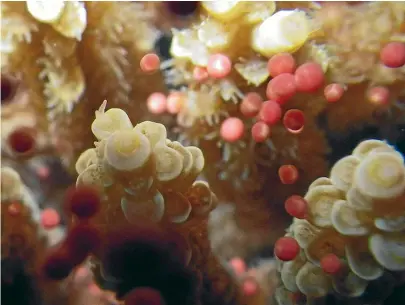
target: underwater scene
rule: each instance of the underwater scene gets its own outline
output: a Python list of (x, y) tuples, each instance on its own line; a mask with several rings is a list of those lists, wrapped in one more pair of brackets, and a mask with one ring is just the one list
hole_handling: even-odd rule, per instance
[(405, 305), (405, 2), (401, 1), (95, 1), (31, 0), (1, 2), (1, 305)]

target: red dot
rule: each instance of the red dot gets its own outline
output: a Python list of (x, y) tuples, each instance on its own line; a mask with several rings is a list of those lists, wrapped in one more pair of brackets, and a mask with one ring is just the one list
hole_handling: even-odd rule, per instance
[(242, 288), (244, 295), (249, 296), (255, 295), (258, 291), (258, 285), (256, 281), (252, 278), (248, 278), (244, 280)]
[(390, 93), (388, 88), (380, 86), (378, 86), (372, 88), (368, 90), (367, 95), (368, 100), (372, 103), (379, 106), (383, 106), (388, 104), (390, 99)]
[(235, 142), (241, 139), (244, 133), (244, 124), (242, 120), (238, 118), (232, 117), (225, 119), (221, 125), (220, 132), (222, 139), (228, 142)]
[(17, 216), (21, 215), (23, 208), (22, 204), (18, 202), (13, 202), (8, 206), (7, 210), (10, 216), (16, 217)]
[(306, 200), (302, 197), (297, 195), (291, 195), (285, 202), (285, 209), (287, 213), (293, 217), (300, 219), (305, 219), (307, 214), (307, 210), (308, 204)]
[(181, 111), (186, 97), (185, 97), (184, 93), (176, 91), (169, 93), (168, 97), (167, 98), (167, 111), (171, 114), (177, 114)]
[(51, 229), (59, 225), (60, 223), (60, 216), (58, 212), (54, 209), (50, 208), (47, 208), (43, 210), (41, 214), (41, 222), (42, 226), (46, 229)]
[(277, 258), (283, 261), (290, 261), (295, 259), (298, 254), (300, 250), (300, 248), (297, 242), (294, 238), (290, 237), (282, 237), (277, 240), (275, 244), (275, 249), (274, 251)]
[(261, 121), (260, 121), (258, 122), (257, 122), (253, 125), (251, 130), (252, 136), (255, 142), (260, 143), (261, 143), (268, 139), (271, 133), (270, 127), (265, 123)]
[(65, 251), (59, 249), (51, 254), (47, 256), (43, 265), (42, 266), (42, 273), (48, 278), (54, 280), (61, 280), (66, 278), (70, 274), (74, 267), (74, 266), (70, 258)]
[(36, 143), (36, 141), (34, 137), (35, 132), (33, 129), (29, 128), (19, 128), (11, 132), (11, 133), (8, 137), (8, 143), (10, 147), (15, 153), (20, 154), (27, 154), (33, 151), (35, 147)]
[(147, 106), (149, 111), (154, 114), (161, 114), (165, 112), (166, 110), (167, 105), (167, 101), (166, 97), (163, 93), (157, 92), (153, 93), (148, 97), (147, 102)]
[(146, 72), (152, 72), (157, 70), (158, 69), (159, 69), (160, 64), (160, 60), (158, 56), (157, 55), (153, 53), (150, 53), (143, 56), (140, 62), (140, 66), (143, 71)]
[(246, 117), (251, 118), (256, 116), (259, 112), (262, 105), (263, 101), (261, 97), (258, 93), (252, 92), (248, 92), (244, 97), (240, 105), (240, 110), (242, 114)]
[(341, 260), (334, 254), (332, 253), (325, 256), (321, 259), (321, 267), (325, 273), (331, 274), (335, 274), (340, 270), (341, 270), (342, 265)]
[(263, 103), (259, 113), (259, 119), (269, 125), (273, 125), (279, 122), (281, 118), (282, 114), (281, 108), (279, 104), (277, 102), (273, 101), (267, 101)]
[(202, 82), (206, 80), (209, 77), (207, 69), (203, 67), (196, 66), (193, 70), (193, 78), (198, 82)]
[(405, 43), (399, 42), (391, 42), (386, 45), (383, 48), (380, 53), (380, 59), (382, 63), (386, 66), (390, 68), (399, 68), (405, 65)]
[(317, 63), (313, 62), (309, 62), (299, 66), (295, 72), (295, 78), (297, 90), (303, 92), (314, 92), (321, 88), (324, 82), (324, 73), (321, 66)]
[(266, 91), (266, 95), (269, 99), (277, 102), (283, 104), (295, 94), (297, 90), (294, 74), (283, 73), (270, 80), (267, 87)]
[(81, 186), (77, 187), (70, 187), (67, 191), (65, 197), (65, 208), (70, 212), (77, 216), (80, 219), (86, 219), (92, 217), (100, 210), (101, 204), (101, 200), (99, 192), (93, 187), (89, 186)]
[(283, 123), (285, 127), (289, 132), (294, 133), (299, 133), (303, 130), (305, 122), (305, 117), (304, 113), (300, 110), (296, 109), (291, 109), (286, 112), (283, 118)]
[(285, 184), (289, 184), (287, 185), (293, 184), (297, 181), (299, 176), (298, 169), (293, 165), (283, 165), (279, 168), (278, 173), (279, 177), (282, 183)]
[(215, 55), (211, 55), (208, 61), (207, 67), (207, 71), (209, 75), (213, 78), (223, 78), (227, 76), (231, 71), (232, 67), (232, 63), (228, 56), (221, 54), (213, 54)]
[(334, 83), (326, 86), (324, 90), (324, 95), (327, 101), (332, 103), (337, 101), (340, 100), (343, 95), (345, 90), (343, 86), (339, 84), (335, 83)]
[(166, 303), (165, 302), (159, 291), (155, 289), (147, 287), (139, 287), (141, 288), (136, 288), (128, 293), (126, 297), (125, 298), (125, 305), (163, 305)]
[(294, 58), (291, 54), (287, 53), (279, 53), (270, 58), (270, 59), (267, 66), (269, 73), (271, 77), (275, 77), (283, 73), (293, 73), (296, 67), (295, 59)]
[(242, 258), (238, 257), (236, 257), (231, 259), (230, 264), (233, 270), (237, 276), (241, 276), (247, 271), (247, 267), (245, 262)]

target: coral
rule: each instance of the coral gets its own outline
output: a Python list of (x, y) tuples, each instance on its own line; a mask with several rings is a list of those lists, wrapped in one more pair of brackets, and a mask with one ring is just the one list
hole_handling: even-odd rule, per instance
[(179, 233), (189, 245), (191, 253), (190, 267), (200, 275), (202, 282), (211, 281), (212, 290), (205, 291), (202, 286), (202, 298), (222, 297), (225, 303), (230, 302), (238, 293), (232, 289), (232, 282), (210, 251), (206, 225), (209, 212), (216, 206), (217, 200), (206, 182), (195, 180), (204, 167), (204, 158), (200, 149), (192, 146), (184, 147), (178, 142), (168, 141), (165, 126), (148, 121), (133, 126), (128, 116), (122, 109), (112, 108), (106, 111), (106, 101), (96, 113), (96, 117), (91, 126), (91, 130), (98, 140), (95, 144), (95, 148), (86, 151), (80, 156), (76, 165), (78, 172), (77, 185), (91, 185), (98, 188), (103, 193), (102, 211), (94, 218), (95, 225), (103, 231), (108, 232), (124, 223), (137, 223), (142, 220), (156, 222)]
[[(46, 8), (34, 1), (25, 2), (2, 2), (2, 63), (5, 70), (11, 73), (20, 73), (22, 81), (29, 90), (29, 100), (36, 117), (41, 118), (38, 122), (40, 129), (50, 134), (48, 142), (55, 146), (67, 166), (73, 165), (80, 152), (91, 143), (91, 135), (82, 131), (81, 122), (85, 123), (88, 117), (97, 107), (90, 102), (108, 98), (111, 103), (130, 109), (134, 118), (141, 118), (143, 105), (138, 104), (150, 93), (147, 85), (152, 81), (155, 85), (155, 90), (161, 86), (161, 81), (158, 75), (140, 77), (139, 61), (143, 54), (152, 49), (158, 33), (148, 19), (148, 15), (141, 3), (128, 3), (106, 2), (95, 4), (78, 1), (56, 1), (51, 8)], [(135, 17), (139, 22), (132, 22)]]
[[(405, 189), (405, 163), (402, 155), (383, 141), (367, 140), (360, 143), (354, 150), (352, 154), (341, 159), (332, 167), (329, 178), (323, 177), (317, 179), (311, 184), (305, 197), (308, 204), (307, 219), (294, 219), (286, 235), (294, 238), (299, 244), (301, 251), (294, 260), (285, 262), (279, 261), (279, 268), (282, 284), (278, 289), (276, 295), (280, 304), (294, 304), (288, 301), (288, 295), (299, 292), (309, 300), (325, 297), (333, 293), (347, 299), (359, 297), (359, 301), (367, 302), (367, 292), (382, 286), (385, 293), (373, 297), (375, 301), (383, 302), (390, 294), (395, 285), (395, 274), (402, 273), (405, 269), (403, 262), (404, 226), (403, 217)], [(330, 273), (326, 268), (325, 258), (333, 254), (340, 260), (342, 265), (337, 271)]]

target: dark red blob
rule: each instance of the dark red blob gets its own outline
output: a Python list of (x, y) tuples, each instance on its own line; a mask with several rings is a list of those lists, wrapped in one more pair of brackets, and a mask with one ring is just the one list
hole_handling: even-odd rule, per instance
[(297, 181), (299, 177), (299, 173), (297, 168), (293, 165), (283, 165), (279, 168), (278, 172), (280, 180), (283, 184), (293, 184)]
[(302, 197), (298, 195), (291, 195), (285, 202), (285, 209), (287, 213), (293, 217), (300, 219), (305, 219), (307, 215), (308, 204), (306, 200)]
[(166, 1), (164, 2), (167, 6), (167, 7), (171, 13), (181, 16), (187, 16), (196, 12), (199, 6), (199, 1)]
[(277, 258), (283, 261), (290, 261), (295, 259), (295, 258), (298, 254), (300, 250), (300, 248), (297, 242), (294, 238), (290, 237), (282, 237), (277, 240), (275, 244), (275, 254)]
[(8, 102), (12, 101), (13, 98), (16, 91), (16, 87), (17, 85), (15, 81), (13, 81), (12, 77), (8, 76), (4, 74), (1, 74), (1, 102), (2, 104), (6, 104)]
[(268, 84), (266, 91), (266, 95), (269, 99), (277, 102), (283, 104), (291, 98), (297, 92), (297, 88), (295, 78), (293, 74), (287, 73), (282, 73), (271, 80)]
[(62, 250), (58, 250), (48, 256), (42, 266), (42, 271), (43, 275), (52, 280), (61, 280), (67, 277), (73, 269), (74, 265), (69, 256), (66, 252)]
[(65, 197), (65, 208), (70, 212), (75, 215), (80, 219), (87, 219), (94, 216), (99, 212), (101, 205), (101, 200), (99, 192), (94, 187), (90, 186), (81, 186), (77, 187), (72, 187), (67, 190)]
[(265, 123), (261, 121), (254, 123), (251, 130), (252, 137), (256, 143), (261, 143), (265, 141), (270, 137), (271, 131), (270, 127)]
[(97, 250), (101, 243), (101, 233), (95, 226), (85, 223), (79, 223), (71, 229), (66, 239), (65, 243), (72, 255), (78, 254), (80, 256)]
[(165, 303), (160, 293), (155, 289), (147, 287), (140, 287), (133, 290), (126, 296), (125, 301), (125, 305), (164, 305)]
[(23, 127), (25, 128), (19, 128), (10, 133), (8, 137), (8, 143), (13, 152), (17, 154), (27, 154), (31, 152), (35, 149), (36, 142), (35, 137), (35, 133), (33, 129)]
[(8, 211), (9, 215), (10, 215), (14, 217), (21, 215), (23, 208), (22, 204), (18, 202), (12, 202), (8, 207)]
[(289, 109), (285, 114), (283, 118), (283, 123), (286, 129), (290, 132), (295, 134), (299, 133), (303, 130), (305, 123), (305, 117), (304, 112), (298, 109)]

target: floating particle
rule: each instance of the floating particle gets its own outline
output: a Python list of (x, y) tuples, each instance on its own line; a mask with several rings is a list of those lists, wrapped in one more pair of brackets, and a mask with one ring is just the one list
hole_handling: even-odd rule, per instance
[(14, 82), (10, 76), (3, 74), (1, 76), (1, 103), (4, 104), (13, 100), (14, 95), (16, 91), (16, 82)]
[(405, 65), (405, 43), (399, 42), (391, 42), (389, 43), (383, 47), (380, 53), (380, 59), (382, 63), (386, 66), (390, 68), (399, 68)]
[(279, 122), (281, 118), (282, 114), (281, 108), (279, 104), (277, 102), (269, 100), (263, 103), (259, 113), (259, 119), (269, 125), (273, 125)]
[(335, 274), (339, 271), (341, 270), (342, 265), (341, 261), (335, 254), (331, 253), (323, 257), (320, 262), (321, 266), (321, 267), (325, 273), (331, 274)]
[(171, 92), (170, 92), (167, 98), (166, 104), (167, 112), (171, 114), (177, 114), (181, 111), (186, 99), (185, 94), (181, 92), (175, 91)]
[(302, 197), (298, 195), (291, 195), (285, 202), (285, 209), (287, 213), (293, 217), (300, 219), (305, 219), (307, 215), (308, 204), (306, 200)]
[(389, 103), (390, 95), (389, 89), (385, 87), (381, 86), (377, 86), (377, 87), (370, 88), (367, 93), (367, 99), (372, 103), (379, 106), (383, 106), (388, 104)]
[(245, 117), (250, 118), (255, 117), (259, 112), (261, 108), (263, 101), (261, 97), (258, 93), (252, 92), (248, 92), (244, 97), (240, 105), (240, 110), (241, 112)]
[(321, 88), (324, 82), (324, 77), (325, 79), (324, 73), (321, 66), (317, 63), (313, 62), (310, 62), (300, 65), (295, 72), (295, 78), (297, 90), (303, 92), (314, 92)]
[(294, 259), (298, 254), (300, 250), (300, 248), (297, 242), (294, 238), (290, 237), (281, 237), (276, 241), (275, 245), (275, 249), (274, 251), (277, 258), (283, 261), (290, 261)]
[(167, 109), (167, 100), (166, 96), (162, 93), (158, 92), (155, 92), (150, 95), (147, 100), (147, 106), (149, 111), (154, 114), (160, 114), (164, 113)]
[(22, 209), (23, 208), (20, 202), (14, 202), (9, 205), (7, 210), (8, 210), (9, 215), (15, 217), (21, 215)]
[(299, 133), (303, 130), (305, 123), (305, 117), (304, 112), (298, 109), (289, 109), (285, 114), (283, 118), (283, 124), (288, 131), (295, 134)]
[(65, 196), (65, 207), (68, 211), (76, 216), (80, 219), (86, 219), (92, 217), (99, 211), (101, 204), (101, 200), (99, 192), (94, 188), (90, 186), (81, 186), (69, 188)]
[(50, 208), (45, 208), (41, 213), (41, 222), (42, 226), (46, 229), (50, 229), (54, 228), (60, 224), (60, 216), (58, 212), (54, 209)]
[(233, 270), (237, 276), (241, 276), (242, 275), (247, 271), (247, 267), (245, 262), (242, 258), (238, 257), (237, 257), (230, 259), (230, 264)]
[(207, 71), (210, 77), (218, 79), (226, 77), (231, 71), (232, 67), (232, 63), (228, 56), (227, 56), (223, 54), (215, 54), (210, 56), (209, 61), (208, 59)]
[(242, 120), (238, 118), (234, 117), (230, 117), (230, 118), (225, 119), (221, 125), (220, 132), (220, 134), (223, 140), (230, 143), (235, 142), (241, 139), (244, 133), (244, 124)]
[(251, 296), (257, 293), (258, 291), (258, 285), (256, 281), (252, 278), (248, 278), (243, 281), (242, 289), (243, 293), (247, 296)]
[(296, 67), (296, 63), (294, 58), (291, 54), (287, 53), (280, 53), (275, 55), (270, 58), (267, 65), (268, 71), (271, 77), (275, 77), (281, 74), (286, 73), (294, 73)]
[(193, 76), (194, 80), (198, 82), (202, 82), (206, 80), (209, 76), (207, 69), (205, 67), (195, 66), (193, 70)]
[(160, 65), (160, 61), (159, 56), (153, 53), (148, 53), (141, 58), (140, 65), (141, 69), (145, 72), (153, 72), (159, 69)]
[(283, 104), (293, 96), (297, 92), (297, 88), (295, 78), (293, 74), (287, 73), (282, 73), (270, 80), (267, 87), (266, 91), (266, 95), (269, 99), (277, 102)]
[(293, 184), (297, 181), (299, 176), (298, 169), (293, 165), (283, 165), (279, 168), (278, 173), (279, 177), (282, 183), (285, 184), (289, 184), (287, 185)]
[(128, 294), (125, 299), (125, 305), (164, 305), (165, 303), (162, 296), (161, 296), (160, 292), (155, 289), (148, 287), (139, 287), (141, 288), (136, 288), (128, 293)]
[(22, 127), (24, 128), (19, 128), (11, 132), (9, 136), (8, 137), (8, 143), (13, 152), (19, 154), (27, 154), (31, 152), (35, 149), (36, 141), (34, 136), (35, 132), (34, 129)]
[(258, 122), (256, 122), (252, 127), (251, 132), (253, 140), (258, 143), (261, 143), (265, 141), (270, 137), (271, 131), (270, 127), (264, 122), (260, 121)]
[[(100, 246), (101, 240), (101, 234), (99, 230), (91, 224), (83, 223), (79, 223), (70, 230), (66, 239), (66, 246), (68, 247), (69, 251), (76, 255), (77, 254), (84, 257), (91, 252), (96, 250)], [(74, 263), (79, 263), (78, 261)]]
[(345, 90), (343, 86), (339, 84), (335, 83), (334, 83), (326, 86), (324, 90), (324, 95), (327, 101), (332, 103), (336, 102), (341, 99), (341, 98), (343, 95)]

